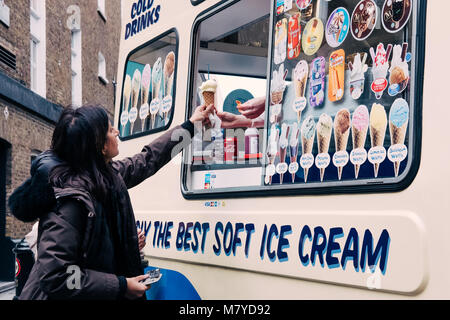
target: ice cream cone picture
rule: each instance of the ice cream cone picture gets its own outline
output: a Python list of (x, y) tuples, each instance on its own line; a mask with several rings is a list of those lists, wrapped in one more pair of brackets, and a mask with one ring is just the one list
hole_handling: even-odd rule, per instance
[(366, 162), (367, 158), (367, 152), (364, 147), (366, 142), (367, 133), (369, 125), (369, 113), (367, 108), (365, 105), (361, 105), (354, 111), (352, 119), (352, 135), (353, 149), (350, 156), (350, 161), (353, 163), (355, 171), (355, 179), (358, 179), (359, 173), (360, 168), (362, 164)]
[(284, 18), (277, 22), (275, 29), (275, 35), (274, 58), (274, 62), (275, 64), (279, 64), (283, 63), (286, 59), (287, 42), (288, 34), (288, 22), (286, 18)]
[(288, 29), (288, 59), (295, 59), (299, 57), (301, 47), (300, 43), (301, 39), (300, 13), (296, 13), (298, 14), (295, 14), (289, 18)]
[(303, 51), (306, 55), (310, 56), (315, 54), (320, 48), (322, 44), (324, 36), (324, 26), (322, 21), (318, 18), (314, 18), (309, 21), (305, 27), (302, 37), (302, 45)]
[(300, 159), (300, 165), (304, 171), (304, 182), (307, 183), (309, 170), (314, 164), (314, 157), (312, 153), (314, 143), (316, 127), (316, 124), (311, 116), (308, 116), (302, 124), (301, 131), (302, 151), (302, 155)]
[(149, 111), (149, 107), (148, 103), (150, 90), (151, 86), (151, 68), (149, 64), (146, 64), (142, 73), (141, 86), (141, 106), (139, 112), (139, 117), (141, 120), (141, 131), (143, 132), (145, 128), (145, 120), (147, 119)]
[(128, 110), (130, 102), (131, 90), (131, 77), (127, 74), (125, 78), (124, 84), (123, 87), (123, 95), (122, 108), (120, 120), (121, 126), (121, 136), (125, 136), (125, 129), (127, 124), (129, 120)]
[(408, 127), (409, 119), (409, 106), (406, 100), (400, 98), (395, 100), (391, 108), (389, 116), (389, 126), (391, 142), (391, 146), (388, 151), (388, 157), (390, 161), (394, 163), (394, 171), (395, 177), (398, 177), (401, 162), (406, 159), (408, 153), (407, 148), (404, 144)]
[(373, 104), (372, 109), (370, 115), (370, 130), (371, 144), (372, 148), (369, 150), (368, 155), (369, 162), (371, 162), (374, 166), (374, 174), (376, 179), (378, 177), (379, 169), (380, 164), (385, 160), (386, 156), (386, 151), (384, 147), (384, 143), (387, 125), (387, 117), (385, 109), (382, 105), (378, 104)]
[(385, 30), (390, 33), (394, 33), (398, 32), (404, 28), (408, 22), (410, 18), (412, 10), (413, 0), (385, 0), (382, 11), (382, 23)]
[(326, 40), (330, 47), (335, 48), (340, 46), (345, 40), (349, 32), (350, 26), (350, 17), (348, 11), (344, 7), (339, 7), (333, 11), (333, 12), (330, 16), (326, 25), (325, 32)]
[(293, 0), (295, 1), (297, 6), (299, 10), (304, 10), (309, 7), (312, 1), (313, 0)]
[(286, 159), (287, 151), (289, 143), (288, 139), (290, 127), (285, 123), (283, 123), (281, 129), (281, 134), (279, 140), (279, 154), (280, 162), (277, 166), (276, 168), (276, 172), (280, 175), (280, 184), (284, 183), (283, 182), (284, 175), (287, 171), (288, 170), (288, 166), (286, 162)]
[(279, 130), (275, 124), (274, 123), (271, 127), (270, 132), (267, 150), (268, 163), (269, 163), (266, 167), (265, 178), (265, 182), (266, 184), (271, 185), (272, 183), (272, 179), (276, 171), (275, 165), (275, 161), (278, 153), (279, 135)]
[(136, 69), (133, 76), (132, 85), (132, 107), (129, 112), (129, 120), (131, 124), (130, 129), (130, 134), (134, 134), (133, 133), (134, 124), (137, 118), (138, 114), (137, 108), (139, 99), (139, 95), (141, 88), (141, 72), (137, 69)]
[(353, 63), (349, 61), (348, 65), (350, 72), (350, 94), (353, 99), (356, 100), (360, 98), (364, 91), (365, 75), (368, 69), (368, 65), (366, 64), (366, 60), (368, 56), (365, 52), (361, 60), (361, 54), (358, 52), (354, 58)]
[(377, 47), (376, 53), (373, 48), (370, 48), (370, 52), (372, 59), (373, 63), (372, 70), (373, 78), (373, 82), (371, 86), (372, 91), (374, 92), (377, 99), (381, 99), (383, 93), (388, 86), (388, 82), (386, 78), (389, 67), (388, 61), (392, 50), (392, 46), (390, 43), (385, 51), (384, 45), (381, 42)]
[(289, 152), (290, 150), (290, 164), (288, 169), (291, 174), (292, 179), (292, 183), (295, 183), (296, 172), (298, 171), (299, 167), (299, 165), (297, 161), (299, 145), (299, 136), (300, 130), (299, 126), (295, 121), (290, 127)]
[(344, 94), (345, 62), (345, 53), (343, 49), (341, 49), (331, 53), (329, 61), (329, 78), (328, 93), (328, 97), (330, 101), (334, 102), (338, 101), (342, 99)]
[(378, 8), (374, 0), (361, 0), (356, 6), (353, 12), (351, 22), (351, 31), (354, 38), (359, 41), (362, 41), (366, 39), (371, 35), (377, 24), (378, 14)]
[(162, 106), (162, 110), (164, 118), (164, 123), (167, 124), (168, 120), (168, 116), (172, 108), (173, 102), (173, 84), (174, 78), (175, 60), (175, 56), (174, 52), (169, 52), (165, 59), (164, 68), (164, 95)]
[(161, 101), (163, 97), (163, 80), (162, 61), (160, 57), (159, 57), (154, 64), (152, 70), (152, 102), (149, 108), (154, 111), (157, 107), (158, 109), (156, 114), (151, 114), (151, 126), (154, 130), (156, 123), (156, 118), (157, 114), (161, 114)]
[(329, 165), (330, 163), (330, 155), (328, 154), (331, 137), (332, 132), (333, 128), (333, 122), (331, 117), (327, 114), (323, 113), (320, 117), (316, 129), (317, 133), (318, 153), (319, 153), (316, 157), (315, 161), (316, 167), (320, 168), (320, 179), (323, 183), (325, 170)]
[(200, 87), (200, 91), (204, 101), (204, 105), (207, 106), (212, 105), (210, 104), (215, 105), (215, 96), (217, 88), (217, 83), (215, 80), (211, 79), (202, 83)]
[(271, 81), (271, 98), (270, 115), (270, 119), (271, 123), (277, 123), (281, 115), (282, 104), (284, 95), (285, 87), (286, 89), (285, 79), (287, 75), (287, 71), (284, 67), (284, 64), (281, 64), (278, 70), (273, 71), (273, 75)]
[(324, 102), (325, 94), (325, 71), (326, 63), (324, 57), (319, 57), (315, 59), (311, 62), (310, 83), (309, 88), (310, 92), (309, 101), (311, 106), (314, 107), (320, 106)]
[(309, 68), (308, 64), (304, 59), (298, 63), (293, 71), (293, 83), (295, 90), (295, 100), (293, 106), (294, 111), (297, 113), (297, 120), (300, 125), (301, 122), (301, 116), (303, 111), (306, 107), (307, 103), (306, 94), (306, 88), (308, 77), (309, 72)]
[(337, 114), (335, 118), (334, 125), (334, 134), (336, 149), (336, 151), (333, 157), (333, 161), (334, 165), (338, 168), (338, 179), (341, 180), (342, 176), (343, 169), (347, 164), (349, 160), (349, 155), (347, 151), (347, 147), (350, 130), (351, 119), (350, 118), (350, 112), (346, 109), (341, 109)]
[(388, 90), (389, 96), (395, 96), (399, 94), (404, 91), (407, 87), (410, 79), (408, 63), (411, 59), (411, 55), (407, 53), (408, 43), (403, 43), (403, 46), (395, 45), (393, 48), (393, 55), (391, 63), (389, 80), (390, 84)]

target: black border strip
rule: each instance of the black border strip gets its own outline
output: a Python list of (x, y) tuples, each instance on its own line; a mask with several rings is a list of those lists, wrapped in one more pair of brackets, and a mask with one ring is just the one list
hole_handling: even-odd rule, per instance
[[(393, 183), (360, 185), (339, 187), (333, 186), (316, 187), (312, 188), (286, 189), (281, 189), (277, 190), (261, 188), (257, 190), (243, 191), (224, 191), (205, 193), (197, 193), (186, 188), (186, 183), (187, 165), (185, 152), (183, 152), (184, 163), (181, 169), (181, 190), (183, 197), (187, 200), (233, 199), (242, 198), (276, 196), (299, 196), (322, 195), (355, 194), (361, 194), (399, 192), (408, 188), (412, 183), (417, 175), (421, 161), (422, 137), (423, 95), (426, 44), (426, 38), (427, 0), (418, 0), (416, 40), (417, 44), (416, 51), (416, 64), (414, 93), (415, 97), (415, 116), (413, 121), (415, 130), (414, 139), (414, 151), (412, 155), (413, 159), (410, 169), (406, 177), (399, 182)], [(221, 8), (222, 2), (203, 12), (195, 19), (192, 30), (191, 37), (191, 53), (189, 65), (189, 79), (193, 79), (195, 71), (196, 36), (197, 31), (200, 23), (204, 20), (240, 1), (241, 0), (230, 0)], [(189, 114), (193, 91), (192, 82), (188, 82), (187, 111), (186, 116)], [(271, 22), (273, 27), (275, 21), (274, 11), (275, 0), (273, 2)], [(270, 49), (269, 59), (271, 59), (273, 48)]]
[(123, 97), (123, 86), (125, 81), (126, 73), (126, 69), (130, 58), (133, 54), (172, 33), (175, 33), (176, 39), (175, 57), (176, 56), (174, 75), (174, 80), (172, 110), (171, 116), (167, 125), (148, 131), (137, 133), (136, 134), (124, 137), (119, 136), (120, 141), (126, 141), (150, 135), (164, 131), (168, 130), (172, 124), (173, 119), (174, 117), (176, 101), (176, 89), (178, 69), (179, 53), (179, 33), (175, 27), (170, 29), (156, 37), (139, 46), (130, 52), (127, 56), (125, 63), (124, 71), (122, 81), (121, 95), (119, 109), (120, 111), (117, 124), (117, 127), (120, 131), (120, 118), (122, 113)]
[(195, 6), (199, 4), (200, 4), (206, 0), (191, 0), (191, 4), (194, 6)]

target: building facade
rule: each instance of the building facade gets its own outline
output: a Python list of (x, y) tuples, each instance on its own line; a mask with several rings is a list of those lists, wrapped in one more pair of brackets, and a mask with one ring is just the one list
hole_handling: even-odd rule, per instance
[(64, 107), (69, 105), (98, 104), (104, 105), (113, 120), (115, 81), (119, 51), (119, 44), (121, 23), (120, 0), (0, 0), (0, 243), (2, 238), (21, 239), (30, 231), (33, 224), (24, 224), (12, 217), (7, 206), (8, 197), (29, 175), (32, 159), (41, 152), (49, 148), (55, 123)]

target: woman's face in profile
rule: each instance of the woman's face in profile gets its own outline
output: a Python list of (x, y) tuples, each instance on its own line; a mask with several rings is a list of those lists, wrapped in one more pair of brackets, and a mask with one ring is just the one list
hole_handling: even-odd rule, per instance
[(108, 133), (107, 133), (105, 145), (103, 149), (103, 154), (105, 158), (106, 162), (111, 160), (119, 154), (117, 136), (118, 138), (119, 131), (116, 129), (109, 123)]

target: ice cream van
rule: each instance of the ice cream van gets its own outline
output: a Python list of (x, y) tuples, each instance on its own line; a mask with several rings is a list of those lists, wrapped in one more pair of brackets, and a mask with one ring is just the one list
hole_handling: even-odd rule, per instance
[(449, 169), (447, 162), (450, 157), (447, 96), (448, 54), (447, 29), (441, 24), (448, 20), (449, 1), (403, 0), (177, 0), (123, 0), (122, 5), (122, 25), (115, 112), (115, 124), (120, 131), (120, 157), (132, 156), (170, 129), (188, 119), (197, 106), (214, 101), (215, 109), (208, 126), (197, 126), (190, 144), (152, 177), (130, 191), (138, 227), (146, 232), (145, 258), (151, 267), (160, 269), (164, 276), (148, 293), (154, 299), (188, 298), (215, 299), (449, 299), (450, 230)]

